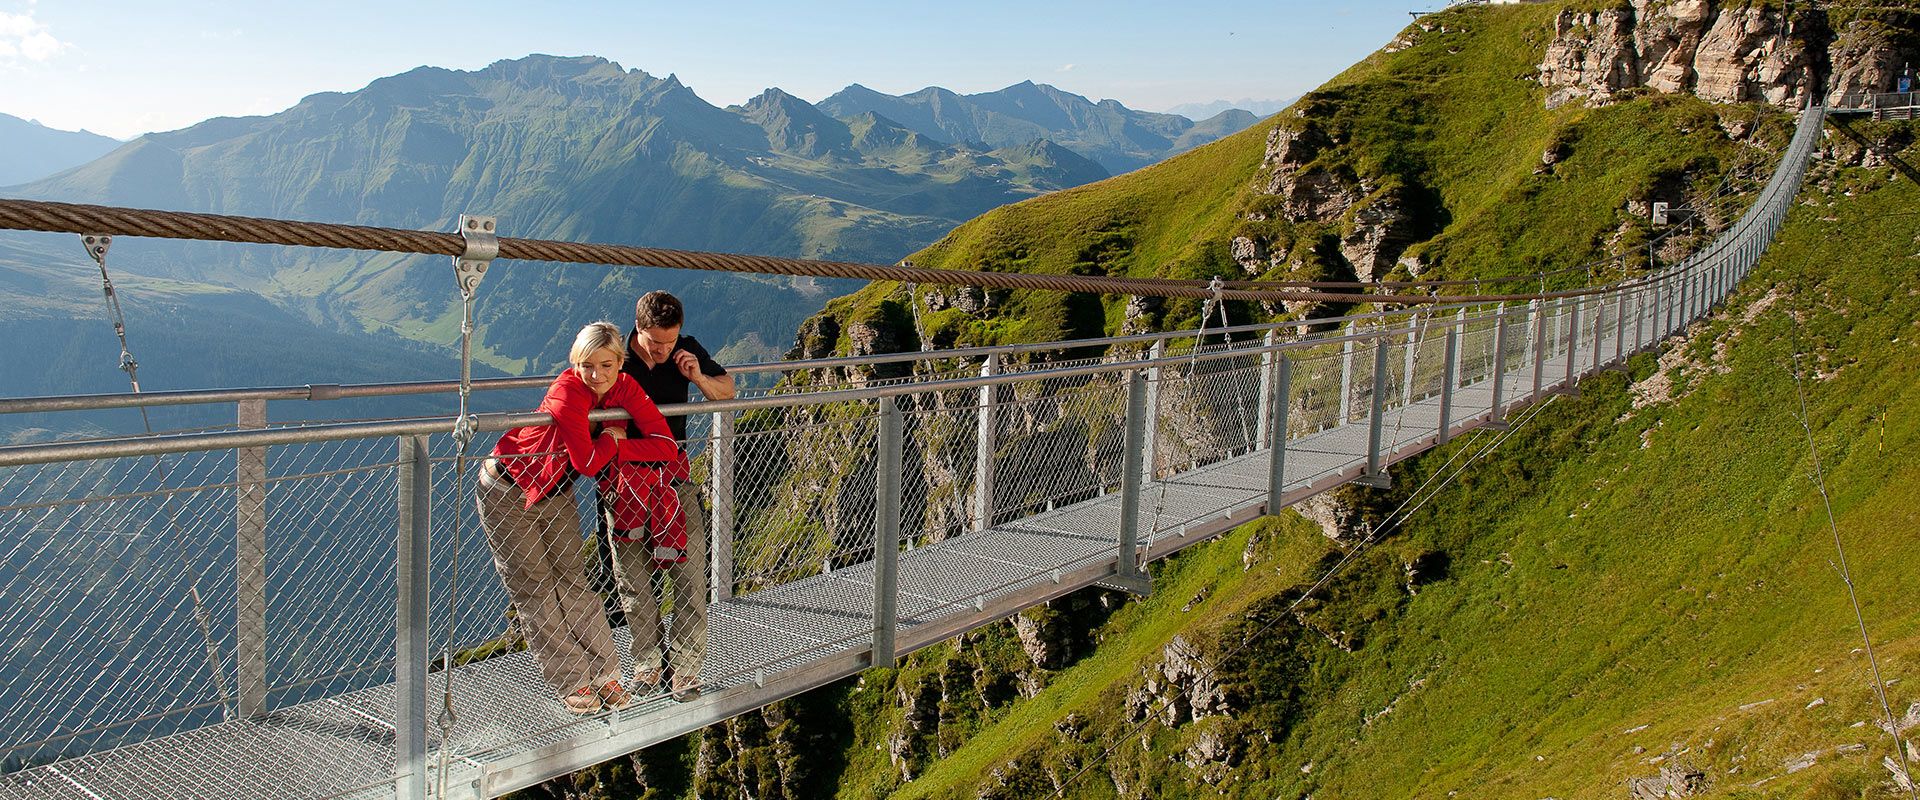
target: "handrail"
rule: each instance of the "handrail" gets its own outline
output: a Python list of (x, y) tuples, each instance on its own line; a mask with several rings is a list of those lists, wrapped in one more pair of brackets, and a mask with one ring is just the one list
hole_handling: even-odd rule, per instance
[[(0, 415), (226, 403), (250, 400), (299, 400), (316, 401), (445, 393), (458, 390), (458, 379), (420, 381), (192, 390), (173, 390), (0, 398)], [(1090, 348), (1240, 333), (1261, 333), (1303, 326), (1344, 325), (1410, 313), (1402, 308), (1323, 318), (1244, 324), (1231, 326), (1033, 343), (1018, 343), (927, 351), (916, 351), (725, 365), (729, 372), (742, 374), (787, 373), (813, 369), (832, 368)], [(1506, 296), (1494, 303), (1595, 295), (1639, 283), (1669, 280), (1685, 269), (1685, 262), (1660, 272), (1575, 290)], [(475, 391), (539, 388), (552, 381), (551, 375), (475, 379), (470, 384)], [(1486, 305), (1477, 302), (1427, 306), (1425, 312), (1438, 319), (1443, 312)]]

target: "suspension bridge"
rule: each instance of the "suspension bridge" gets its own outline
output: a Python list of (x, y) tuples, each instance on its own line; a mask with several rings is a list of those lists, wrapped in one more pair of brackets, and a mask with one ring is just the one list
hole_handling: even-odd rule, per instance
[[(8, 651), (0, 677), (0, 798), (492, 797), (621, 755), (829, 683), (1087, 586), (1151, 592), (1144, 564), (1345, 483), (1385, 484), (1390, 465), (1479, 428), (1504, 426), (1507, 414), (1658, 345), (1727, 297), (1767, 247), (1790, 207), (1822, 130), (1823, 108), (1804, 111), (1785, 155), (1747, 213), (1680, 265), (1576, 291), (1508, 296), (1313, 294), (1410, 305), (1315, 324), (1251, 325), (1080, 341), (748, 365), (734, 371), (795, 375), (779, 392), (661, 408), (691, 422), (686, 445), (703, 463), (712, 541), (706, 692), (688, 702), (644, 697), (627, 709), (574, 718), (553, 700), (529, 654), (501, 646), (507, 603), (470, 510), (474, 475), (445, 418), (269, 426), (265, 404), (450, 391), (448, 383), (297, 387), (0, 400), (0, 414), (199, 404), (233, 407), (231, 429), (0, 448), (0, 634)], [(317, 226), (291, 233), (204, 214), (62, 220), (42, 207), (13, 216), (0, 200), (0, 227), (342, 246), (357, 229)], [(1062, 280), (1074, 291), (1179, 294), (1213, 300), (1288, 297), (1269, 287), (967, 273), (863, 265), (869, 279), (1009, 285)], [(603, 263), (660, 263), (686, 254), (580, 246), (557, 253), (493, 236), (490, 226), (468, 235), (389, 236), (387, 244), (455, 256), (476, 274), (495, 256)], [(475, 418), (481, 452), (502, 429), (551, 422), (544, 414), (487, 414)], [(820, 268), (806, 261), (677, 265), (781, 272)], [(543, 379), (459, 382), (475, 391), (538, 391)], [(911, 367), (906, 379), (868, 380), (861, 370), (884, 364)], [(1031, 355), (1097, 353), (1077, 360)]]

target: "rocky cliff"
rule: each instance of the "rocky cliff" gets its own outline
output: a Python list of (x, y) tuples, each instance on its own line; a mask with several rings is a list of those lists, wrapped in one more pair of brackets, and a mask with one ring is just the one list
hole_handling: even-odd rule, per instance
[(1822, 88), (1830, 100), (1848, 93), (1891, 91), (1900, 68), (1920, 55), (1920, 42), (1910, 10), (1803, 6), (1790, 13), (1779, 7), (1756, 3), (1716, 3), (1709, 0), (1633, 0), (1597, 10), (1563, 9), (1554, 21), (1554, 35), (1538, 68), (1538, 82), (1545, 88), (1548, 108), (1579, 102), (1594, 106), (1610, 104), (1637, 88), (1666, 93), (1690, 93), (1714, 102), (1762, 102), (1793, 109)]

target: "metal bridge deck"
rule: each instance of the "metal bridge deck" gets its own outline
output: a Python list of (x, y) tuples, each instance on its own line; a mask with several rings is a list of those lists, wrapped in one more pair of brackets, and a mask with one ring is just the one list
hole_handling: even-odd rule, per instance
[[(493, 796), (653, 744), (871, 667), (874, 566), (869, 562), (712, 604), (709, 611), (708, 690), (690, 703), (647, 697), (625, 711), (574, 719), (547, 695), (531, 655), (522, 651), (458, 667), (453, 674), (456, 749), (442, 754), (436, 727), (429, 725), (431, 761), (448, 760), (450, 796)], [(332, 787), (330, 797), (388, 797), (394, 794), (394, 686), (389, 684), (277, 710), (261, 719), (232, 721), (0, 776), (0, 798), (78, 800), (157, 797), (252, 798), (282, 795), (288, 785)], [(900, 554), (898, 650), (917, 649), (1115, 575), (1120, 502), (1114, 492)], [(1149, 559), (1161, 558), (1266, 513), (1269, 451), (1261, 450), (1175, 472), (1144, 486), (1139, 537)], [(1364, 419), (1291, 439), (1287, 448), (1285, 503), (1290, 504), (1357, 478), (1365, 468), (1370, 422)], [(1437, 395), (1382, 415), (1385, 464), (1433, 447), (1441, 411)], [(1490, 420), (1491, 380), (1456, 389), (1453, 434)], [(1531, 365), (1505, 374), (1504, 397), (1523, 402), (1534, 384)], [(1567, 374), (1564, 355), (1545, 363), (1548, 388)], [(726, 672), (728, 664), (765, 664), (751, 672)], [(1593, 354), (1580, 352), (1577, 373), (1592, 368)], [(443, 675), (430, 676), (432, 695), (438, 696)], [(628, 634), (615, 631), (624, 655)]]

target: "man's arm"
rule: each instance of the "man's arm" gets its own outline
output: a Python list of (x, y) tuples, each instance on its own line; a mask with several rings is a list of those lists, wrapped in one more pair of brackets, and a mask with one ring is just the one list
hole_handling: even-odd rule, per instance
[(707, 376), (696, 369), (690, 379), (695, 385), (699, 387), (702, 394), (708, 400), (720, 401), (733, 399), (737, 394), (734, 376), (730, 373), (714, 377)]
[[(706, 355), (703, 348), (698, 354), (684, 348), (675, 351), (672, 357), (679, 373), (700, 389), (702, 396), (708, 400), (718, 401), (733, 399), (738, 393), (733, 375), (727, 372), (709, 357), (701, 358)], [(720, 373), (716, 375), (706, 374), (709, 368)]]

